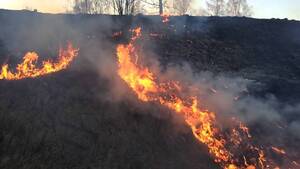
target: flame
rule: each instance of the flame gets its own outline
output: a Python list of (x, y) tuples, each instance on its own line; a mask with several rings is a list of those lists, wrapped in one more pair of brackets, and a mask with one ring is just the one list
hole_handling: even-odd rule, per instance
[(298, 162), (294, 161), (292, 161), (292, 165), (293, 164), (298, 167), (300, 167), (300, 164)]
[(271, 149), (275, 152), (279, 154), (285, 155), (286, 154), (285, 150), (281, 149), (277, 147), (272, 146)]
[[(186, 123), (190, 128), (195, 138), (200, 142), (206, 145), (215, 162), (225, 169), (237, 169), (276, 168), (271, 160), (272, 159), (266, 159), (264, 151), (260, 148), (254, 146), (250, 140), (252, 137), (250, 134), (248, 127), (236, 119), (232, 118), (233, 127), (232, 128), (230, 134), (224, 134), (217, 122), (216, 113), (201, 108), (201, 101), (197, 97), (184, 92), (187, 87), (176, 81), (169, 80), (171, 81), (162, 80), (149, 70), (148, 68), (138, 64), (136, 60), (140, 57), (135, 47), (136, 42), (142, 35), (140, 27), (131, 31), (134, 33), (128, 45), (120, 44), (117, 46), (118, 68), (118, 74), (136, 94), (141, 101), (158, 103), (167, 107), (183, 117)], [(243, 155), (243, 151), (247, 152), (247, 154)]]
[[(143, 101), (157, 101), (173, 110), (178, 113), (183, 115), (187, 124), (191, 127), (193, 133), (196, 138), (207, 145), (211, 154), (215, 156), (217, 162), (225, 161), (229, 161), (230, 157), (230, 153), (225, 149), (224, 144), (225, 140), (214, 137), (217, 131), (213, 124), (215, 120), (215, 114), (211, 112), (201, 111), (198, 107), (198, 101), (196, 97), (189, 97), (188, 99), (179, 97), (173, 94), (171, 90), (178, 90), (174, 93), (180, 92), (180, 87), (177, 82), (159, 83), (155, 81), (156, 79), (152, 73), (146, 68), (142, 68), (135, 64), (132, 60), (131, 55), (133, 55), (135, 50), (132, 42), (129, 45), (119, 45), (117, 48), (117, 52), (119, 64), (119, 68), (118, 73), (122, 78), (136, 93), (139, 99)], [(133, 36), (131, 40), (134, 42), (137, 38), (141, 36), (141, 28), (134, 29), (135, 36)]]
[(124, 32), (121, 31), (113, 33), (112, 37), (115, 38), (120, 37), (123, 33)]
[(165, 13), (163, 14), (161, 14), (163, 24), (164, 23), (168, 23), (170, 20), (170, 16), (172, 15)]
[(69, 43), (66, 49), (60, 49), (59, 52), (58, 61), (56, 62), (49, 60), (44, 61), (43, 60), (42, 65), (39, 69), (36, 65), (39, 57), (37, 53), (33, 52), (29, 52), (23, 57), (23, 61), (22, 63), (17, 65), (16, 70), (16, 72), (10, 71), (9, 68), (8, 64), (4, 64), (1, 69), (0, 80), (4, 79), (9, 80), (17, 80), (27, 78), (33, 78), (44, 75), (56, 72), (67, 68), (75, 57), (78, 55), (78, 50), (73, 47), (71, 43)]
[(161, 34), (155, 33), (150, 33), (150, 37), (161, 37)]

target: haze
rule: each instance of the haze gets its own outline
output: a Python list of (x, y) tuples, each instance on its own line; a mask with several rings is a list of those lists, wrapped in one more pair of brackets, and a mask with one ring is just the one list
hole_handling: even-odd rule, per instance
[[(299, 11), (300, 4), (300, 0), (275, 0), (277, 1), (271, 0), (248, 0), (249, 4), (253, 7), (253, 11), (254, 13), (253, 17), (258, 18), (284, 18), (295, 19), (300, 20), (300, 9)], [(0, 8), (5, 9), (15, 9), (19, 10), (25, 8), (36, 9), (41, 12), (50, 13), (62, 13), (66, 11), (70, 6), (71, 0), (54, 0), (50, 1), (46, 0), (0, 0)], [(194, 0), (193, 4), (194, 10), (200, 9), (200, 7), (205, 7), (205, 0)]]

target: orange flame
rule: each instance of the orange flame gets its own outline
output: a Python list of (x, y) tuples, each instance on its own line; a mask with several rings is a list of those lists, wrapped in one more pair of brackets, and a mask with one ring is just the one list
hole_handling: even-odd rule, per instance
[(17, 80), (27, 78), (33, 78), (44, 75), (56, 72), (67, 68), (75, 57), (78, 55), (78, 50), (73, 47), (71, 43), (69, 43), (67, 47), (67, 49), (60, 49), (59, 52), (58, 61), (54, 62), (50, 60), (44, 61), (42, 63), (42, 67), (40, 68), (37, 67), (36, 64), (38, 60), (39, 56), (34, 52), (29, 52), (23, 57), (23, 61), (22, 63), (17, 65), (16, 72), (13, 72), (9, 70), (9, 66), (7, 64), (3, 65), (1, 69), (0, 80), (4, 79), (9, 80)]
[(161, 15), (162, 19), (163, 24), (164, 23), (168, 23), (170, 20), (170, 14), (165, 13)]
[[(209, 152), (213, 157), (215, 162), (219, 163), (224, 169), (246, 169), (267, 168), (271, 168), (273, 164), (271, 161), (266, 160), (264, 151), (263, 150), (252, 145), (249, 139), (252, 138), (247, 127), (233, 117), (232, 121), (235, 125), (230, 135), (228, 136), (223, 134), (218, 124), (217, 125), (216, 113), (201, 109), (198, 103), (201, 103), (197, 97), (183, 92), (186, 87), (176, 81), (162, 81), (146, 67), (136, 64), (138, 63), (133, 60), (139, 57), (135, 45), (136, 41), (141, 35), (141, 28), (138, 28), (132, 31), (134, 35), (131, 39), (130, 43), (126, 45), (122, 44), (117, 46), (118, 67), (118, 74), (136, 94), (141, 101), (148, 102), (156, 102), (167, 107), (182, 116), (187, 124), (190, 128), (195, 138), (200, 142), (204, 144), (208, 147)], [(251, 156), (249, 161), (252, 164), (249, 164), (244, 155), (244, 162), (241, 162), (241, 151), (251, 152)], [(267, 161), (272, 164), (266, 165)], [(235, 149), (231, 148), (230, 146), (235, 147)]]
[[(227, 161), (230, 159), (230, 154), (224, 147), (224, 140), (214, 137), (217, 130), (213, 125), (214, 120), (215, 122), (215, 117), (214, 113), (210, 112), (201, 111), (198, 107), (198, 101), (195, 97), (191, 97), (187, 100), (176, 96), (171, 93), (171, 89), (179, 90), (176, 92), (180, 92), (180, 88), (174, 86), (180, 86), (176, 82), (162, 83), (158, 83), (155, 81), (156, 79), (152, 73), (146, 68), (141, 68), (136, 65), (132, 60), (131, 56), (134, 53), (135, 49), (132, 43), (128, 45), (119, 45), (117, 48), (117, 52), (119, 64), (119, 68), (118, 72), (124, 81), (135, 91), (139, 98), (143, 101), (157, 101), (173, 110), (178, 113), (183, 115), (187, 123), (191, 128), (195, 137), (202, 142), (208, 145), (210, 152), (216, 157), (216, 162)], [(141, 36), (141, 29), (139, 28), (134, 30), (135, 34), (132, 39), (133, 43), (137, 38)]]
[(279, 154), (283, 154), (282, 155), (286, 154), (285, 150), (275, 147), (271, 147), (271, 149), (275, 152)]

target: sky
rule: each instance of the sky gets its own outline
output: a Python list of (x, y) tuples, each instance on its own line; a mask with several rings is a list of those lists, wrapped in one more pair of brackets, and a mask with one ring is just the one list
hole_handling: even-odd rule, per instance
[[(300, 20), (300, 0), (248, 0), (249, 4), (252, 6), (254, 14), (253, 17), (258, 18), (286, 18)], [(41, 12), (54, 13), (61, 13), (65, 11), (68, 6), (68, 2), (72, 1), (70, 0), (14, 0), (0, 0), (0, 8), (9, 9), (23, 9), (25, 8), (36, 9)], [(205, 0), (193, 0), (194, 2), (193, 8), (205, 7)]]

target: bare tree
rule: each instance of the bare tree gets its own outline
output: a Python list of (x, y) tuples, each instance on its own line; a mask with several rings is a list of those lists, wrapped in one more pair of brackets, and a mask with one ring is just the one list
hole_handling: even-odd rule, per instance
[(90, 1), (86, 0), (76, 0), (74, 1), (73, 12), (76, 13), (90, 13), (90, 5), (91, 7)]
[(78, 13), (98, 14), (108, 13), (111, 7), (111, 1), (109, 0), (76, 0), (74, 1), (73, 12)]
[(163, 13), (163, 0), (159, 0), (159, 14), (162, 15)]
[[(164, 8), (166, 5), (167, 1), (165, 0), (157, 0), (159, 1), (155, 0), (137, 0), (140, 1), (141, 5), (141, 6), (145, 7), (143, 11), (147, 12), (151, 11), (153, 12), (153, 9), (155, 12), (158, 8), (159, 12), (159, 15), (163, 15), (164, 13)], [(153, 14), (155, 13), (153, 13), (151, 13)]]
[(113, 7), (116, 12), (120, 15), (130, 15), (135, 13), (135, 9), (137, 2), (137, 0), (113, 0)]
[(135, 10), (136, 6), (136, 0), (125, 0), (125, 14), (127, 15), (134, 14), (136, 9)]
[(248, 4), (247, 0), (229, 0), (227, 3), (227, 13), (225, 14), (232, 16), (250, 16), (252, 15), (252, 11), (250, 6)]
[(186, 14), (190, 6), (191, 2), (191, 0), (173, 0), (173, 7), (175, 11), (175, 13), (179, 15), (183, 15)]
[[(157, 10), (159, 11), (159, 15), (162, 15), (166, 13), (170, 13), (174, 8), (171, 4), (176, 0), (137, 0), (140, 1), (143, 7), (145, 7), (144, 10), (146, 12), (151, 12), (153, 14), (157, 12)], [(179, 0), (187, 4), (185, 1), (193, 1), (191, 0)], [(176, 11), (174, 12), (178, 13), (180, 12)]]
[(92, 2), (92, 13), (98, 14), (109, 13), (112, 6), (112, 4), (111, 0), (91, 0)]
[(219, 16), (224, 15), (226, 10), (225, 1), (223, 0), (208, 0), (206, 1), (207, 7), (207, 11), (208, 11), (210, 15)]

